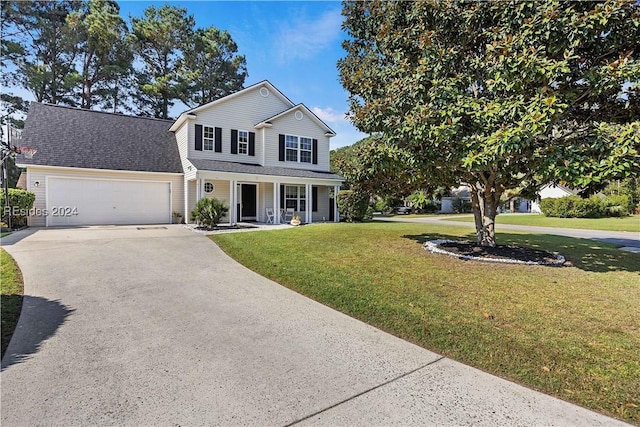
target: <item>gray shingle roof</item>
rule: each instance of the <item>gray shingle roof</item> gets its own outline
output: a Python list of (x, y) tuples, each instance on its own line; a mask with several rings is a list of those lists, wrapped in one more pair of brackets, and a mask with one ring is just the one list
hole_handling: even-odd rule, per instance
[(17, 158), (18, 164), (133, 171), (183, 173), (174, 133), (168, 130), (173, 121), (136, 117), (33, 102), (30, 107), (20, 145), (35, 147), (38, 151), (32, 159), (27, 159), (20, 154)]
[(263, 175), (289, 177), (302, 178), (312, 178), (330, 180), (343, 181), (344, 179), (340, 176), (330, 172), (324, 172), (296, 169), (281, 167), (268, 167), (252, 164), (213, 160), (201, 159), (187, 159), (199, 170), (203, 170), (224, 172), (237, 173), (243, 173), (257, 175)]

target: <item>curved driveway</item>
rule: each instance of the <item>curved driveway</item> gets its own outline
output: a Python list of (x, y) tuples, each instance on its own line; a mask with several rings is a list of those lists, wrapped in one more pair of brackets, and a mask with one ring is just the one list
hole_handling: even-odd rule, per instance
[(25, 281), (24, 307), (16, 333), (2, 362), (2, 425), (279, 425), (298, 424), (355, 425), (543, 425), (616, 425), (617, 421), (513, 384), (447, 359), (382, 332), (295, 293), (238, 265), (207, 238), (177, 226), (159, 227), (106, 227), (36, 230), (14, 234), (2, 242), (21, 267)]

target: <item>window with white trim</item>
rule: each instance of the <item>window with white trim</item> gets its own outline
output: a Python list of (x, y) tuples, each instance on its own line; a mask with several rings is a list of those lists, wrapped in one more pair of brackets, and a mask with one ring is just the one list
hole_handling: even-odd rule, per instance
[(312, 163), (312, 149), (313, 145), (312, 138), (295, 136), (296, 135), (285, 135), (285, 161), (304, 163)]
[(238, 132), (238, 153), (241, 154), (248, 154), (249, 132), (240, 130)]
[(285, 157), (286, 161), (290, 161), (297, 162), (298, 160), (298, 137), (291, 135), (286, 135), (285, 138), (286, 155)]
[(212, 127), (203, 126), (203, 150), (212, 151), (213, 151), (214, 147), (214, 128)]
[(312, 138), (300, 137), (300, 163), (312, 163)]
[(293, 208), (297, 212), (304, 212), (306, 209), (306, 186), (288, 186), (288, 184), (285, 188), (285, 208)]

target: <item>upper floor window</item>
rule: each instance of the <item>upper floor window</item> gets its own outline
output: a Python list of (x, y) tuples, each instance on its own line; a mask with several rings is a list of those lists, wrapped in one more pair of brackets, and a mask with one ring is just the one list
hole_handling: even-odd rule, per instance
[(300, 137), (292, 135), (285, 135), (285, 146), (286, 150), (285, 157), (286, 161), (306, 163), (312, 163), (312, 138)]
[(213, 151), (214, 147), (214, 129), (213, 127), (203, 126), (203, 139), (202, 137), (203, 145), (203, 150)]
[(300, 159), (299, 161), (303, 163), (312, 163), (312, 138), (300, 137), (300, 151), (299, 153)]
[(248, 154), (249, 138), (249, 133), (246, 131), (239, 130), (238, 133), (238, 153), (241, 154)]
[(291, 161), (298, 162), (298, 136), (287, 135), (285, 136), (286, 152), (286, 161)]

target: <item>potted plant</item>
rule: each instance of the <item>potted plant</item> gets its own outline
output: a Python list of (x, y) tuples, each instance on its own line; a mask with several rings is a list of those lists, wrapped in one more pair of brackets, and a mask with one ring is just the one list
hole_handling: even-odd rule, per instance
[(181, 224), (182, 222), (183, 217), (181, 213), (176, 211), (173, 212), (174, 223), (177, 224)]
[(294, 226), (298, 226), (301, 224), (301, 220), (300, 216), (296, 215), (294, 215), (290, 222), (290, 224)]

